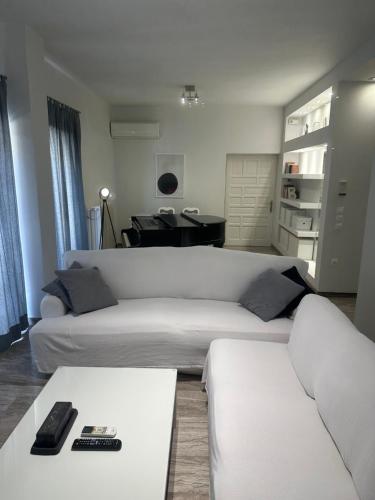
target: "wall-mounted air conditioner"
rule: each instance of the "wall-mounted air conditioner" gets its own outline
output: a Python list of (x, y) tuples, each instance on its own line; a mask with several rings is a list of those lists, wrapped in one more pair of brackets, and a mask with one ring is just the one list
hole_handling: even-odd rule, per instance
[(127, 139), (131, 138), (142, 139), (158, 139), (160, 136), (159, 123), (140, 123), (118, 122), (111, 122), (110, 126), (111, 130), (111, 135), (113, 139)]

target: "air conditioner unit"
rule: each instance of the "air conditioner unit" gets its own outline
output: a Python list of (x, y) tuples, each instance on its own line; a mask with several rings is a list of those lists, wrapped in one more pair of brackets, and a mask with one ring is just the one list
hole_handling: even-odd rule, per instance
[(125, 139), (129, 138), (144, 139), (158, 139), (160, 136), (159, 123), (139, 123), (117, 122), (111, 122), (110, 126), (111, 128), (111, 135), (113, 139)]

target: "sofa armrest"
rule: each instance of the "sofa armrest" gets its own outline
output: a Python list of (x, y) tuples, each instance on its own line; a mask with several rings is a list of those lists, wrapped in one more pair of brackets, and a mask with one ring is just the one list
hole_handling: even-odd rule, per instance
[(67, 307), (58, 297), (47, 294), (42, 299), (40, 308), (41, 310), (41, 315), (42, 319), (45, 318), (53, 318), (63, 316), (67, 313)]

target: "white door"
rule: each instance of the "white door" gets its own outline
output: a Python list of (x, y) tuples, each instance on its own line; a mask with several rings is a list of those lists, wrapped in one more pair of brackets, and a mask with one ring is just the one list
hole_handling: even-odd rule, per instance
[(227, 155), (225, 211), (225, 216), (227, 220), (226, 229), (226, 246), (270, 246), (272, 229), (272, 202), (274, 193), (277, 159), (277, 155)]

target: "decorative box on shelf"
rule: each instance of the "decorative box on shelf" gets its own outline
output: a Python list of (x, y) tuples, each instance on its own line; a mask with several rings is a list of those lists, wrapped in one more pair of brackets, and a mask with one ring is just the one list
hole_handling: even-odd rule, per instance
[(292, 222), (291, 226), (297, 230), (301, 230), (310, 231), (312, 226), (312, 217), (307, 217), (299, 215), (294, 215), (293, 213), (292, 218)]
[(296, 208), (292, 208), (288, 207), (289, 208), (285, 208), (285, 219), (284, 221), (287, 226), (292, 227), (293, 225), (293, 217), (298, 216), (303, 217), (305, 214), (305, 212)]

